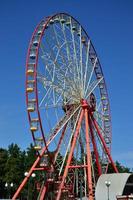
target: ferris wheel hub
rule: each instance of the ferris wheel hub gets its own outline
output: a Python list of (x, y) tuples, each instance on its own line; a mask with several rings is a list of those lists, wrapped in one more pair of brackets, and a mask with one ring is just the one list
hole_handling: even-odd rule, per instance
[(91, 92), (89, 99), (90, 100), (82, 99), (81, 102), (82, 108), (87, 108), (92, 112), (94, 112), (96, 109), (96, 99), (94, 94), (92, 93)]
[(82, 108), (88, 108), (89, 107), (88, 103), (86, 99), (82, 99), (81, 102)]

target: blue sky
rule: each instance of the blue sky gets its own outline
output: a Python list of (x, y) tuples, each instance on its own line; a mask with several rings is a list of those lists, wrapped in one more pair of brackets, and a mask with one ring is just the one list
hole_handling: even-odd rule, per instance
[(17, 143), (19, 145), (24, 149), (28, 146), (31, 141), (31, 137), (26, 110), (25, 101), (25, 63), (27, 48), (32, 33), (35, 27), (43, 17), (59, 12), (67, 12), (74, 16), (83, 26), (89, 34), (99, 56), (102, 66), (107, 85), (111, 107), (113, 132), (112, 153), (114, 159), (129, 167), (133, 168), (133, 88), (132, 90), (133, 84), (133, 1), (131, 0), (82, 0), (40, 0), (36, 1), (32, 0), (27, 1), (9, 0), (1, 0), (0, 5), (0, 69), (1, 69), (0, 84), (0, 147), (6, 148), (11, 142)]

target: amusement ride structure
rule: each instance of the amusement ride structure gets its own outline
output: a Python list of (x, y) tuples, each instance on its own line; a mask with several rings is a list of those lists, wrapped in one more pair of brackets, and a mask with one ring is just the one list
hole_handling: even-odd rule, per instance
[(36, 27), (31, 39), (28, 50), (26, 64), (26, 97), (27, 109), (31, 133), (35, 145), (34, 147), (37, 153), (37, 157), (31, 168), (16, 192), (12, 199), (16, 200), (21, 191), (35, 170), (40, 173), (42, 177), (39, 182), (40, 188), (38, 191), (38, 200), (57, 200), (78, 199), (84, 197), (90, 200), (94, 200), (95, 186), (100, 175), (107, 172), (109, 163), (115, 171), (113, 172), (118, 172), (116, 167), (111, 157), (111, 121), (109, 101), (105, 81), (100, 63), (98, 57), (91, 41), (88, 35), (79, 22), (69, 15), (64, 13), (57, 13), (59, 14), (47, 17), (40, 22)]

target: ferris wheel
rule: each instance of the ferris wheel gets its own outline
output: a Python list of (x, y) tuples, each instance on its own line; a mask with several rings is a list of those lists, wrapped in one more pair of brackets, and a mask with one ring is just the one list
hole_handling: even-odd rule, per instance
[(15, 200), (31, 175), (33, 171), (38, 170), (45, 174), (43, 181), (40, 184), (39, 199), (50, 199), (54, 200), (67, 199), (77, 199), (81, 197), (85, 197), (90, 200), (94, 200), (94, 191), (98, 178), (101, 174), (106, 173), (110, 162), (116, 173), (117, 169), (113, 162), (110, 152), (111, 148), (111, 121), (109, 100), (104, 77), (100, 63), (96, 52), (88, 35), (80, 23), (68, 14), (62, 13), (57, 14), (43, 19), (35, 29), (30, 42), (27, 55), (26, 66), (26, 97), (27, 109), (31, 133), (34, 143), (34, 147), (37, 152), (38, 157), (15, 194), (13, 198)]

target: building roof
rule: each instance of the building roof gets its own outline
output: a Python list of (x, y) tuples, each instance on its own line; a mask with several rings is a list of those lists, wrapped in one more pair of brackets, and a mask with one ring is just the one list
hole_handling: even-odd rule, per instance
[[(124, 190), (126, 186), (126, 182), (127, 183), (129, 179), (130, 181), (130, 188), (132, 185), (132, 192), (133, 190), (133, 178), (130, 178), (131, 176), (133, 177), (133, 174), (127, 173), (117, 173), (113, 174), (104, 174), (99, 177), (96, 187), (95, 196), (96, 200), (107, 200), (108, 198), (108, 193), (109, 195), (109, 200), (116, 200), (116, 196), (119, 195), (124, 195)], [(109, 182), (110, 182), (110, 186), (108, 188), (105, 183), (106, 181)], [(131, 192), (131, 187), (130, 190)]]

